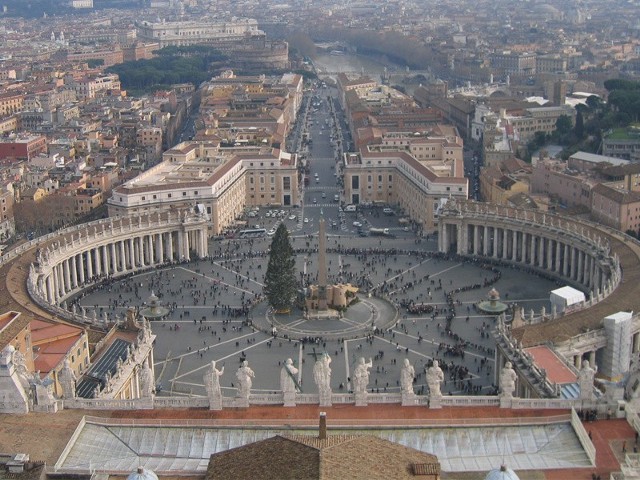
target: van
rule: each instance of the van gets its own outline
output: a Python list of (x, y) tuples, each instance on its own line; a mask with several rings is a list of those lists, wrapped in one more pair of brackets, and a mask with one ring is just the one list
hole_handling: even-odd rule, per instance
[(344, 209), (345, 212), (355, 212), (356, 210), (356, 205), (347, 205)]
[(334, 202), (339, 202), (340, 197), (339, 196), (337, 193), (335, 196), (334, 194)]

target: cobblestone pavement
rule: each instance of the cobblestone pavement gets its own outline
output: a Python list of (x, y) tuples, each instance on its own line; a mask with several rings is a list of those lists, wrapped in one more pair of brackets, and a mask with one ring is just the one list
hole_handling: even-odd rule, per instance
[[(433, 358), (438, 358), (446, 371), (446, 382), (442, 392), (488, 394), (494, 390), (494, 342), (490, 333), (495, 320), (474, 310), (473, 304), (485, 298), (490, 288), (495, 287), (507, 303), (517, 302), (527, 311), (549, 306), (549, 292), (557, 286), (555, 282), (506, 266), (489, 266), (477, 261), (440, 258), (434, 239), (417, 239), (408, 233), (397, 238), (361, 237), (342, 234), (329, 236), (327, 257), (330, 281), (343, 280), (363, 286), (363, 291), (385, 296), (396, 304), (411, 301), (433, 305), (437, 313), (409, 314), (405, 308), (399, 307), (399, 322), (394, 328), (364, 337), (305, 341), (277, 338), (251, 327), (248, 320), (264, 311), (264, 306), (253, 309), (246, 315), (238, 311), (261, 295), (270, 239), (238, 240), (215, 240), (210, 245), (211, 258), (151, 271), (101, 285), (77, 300), (80, 305), (123, 317), (127, 307), (143, 305), (153, 291), (171, 311), (166, 320), (154, 322), (156, 379), (161, 395), (205, 395), (202, 377), (211, 359), (226, 367), (221, 382), (225, 395), (234, 396), (236, 383), (235, 372), (243, 357), (255, 372), (254, 393), (278, 391), (280, 364), (289, 357), (300, 367), (300, 382), (305, 393), (315, 393), (312, 370), (315, 355), (327, 350), (332, 358), (332, 386), (335, 392), (348, 392), (350, 385), (350, 374), (359, 357), (373, 360), (369, 389), (397, 392), (403, 358), (409, 358), (416, 370), (415, 392), (426, 393), (424, 370)], [(293, 245), (297, 251), (297, 269), (313, 282), (317, 269), (317, 237), (306, 233), (298, 236), (293, 232)], [(449, 323), (445, 317), (450, 314), (447, 296), (451, 291), (456, 315)], [(311, 337), (321, 336), (318, 324), (309, 329)]]

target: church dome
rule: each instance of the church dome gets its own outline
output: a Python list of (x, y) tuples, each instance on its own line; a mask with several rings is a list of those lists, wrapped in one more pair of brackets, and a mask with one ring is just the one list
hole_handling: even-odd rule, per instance
[(142, 467), (138, 467), (136, 472), (130, 474), (127, 478), (127, 480), (158, 480), (158, 476), (151, 470), (146, 469)]
[(515, 472), (509, 468), (504, 465), (503, 464), (500, 468), (494, 469), (489, 472), (485, 478), (485, 480), (519, 480), (519, 478)]

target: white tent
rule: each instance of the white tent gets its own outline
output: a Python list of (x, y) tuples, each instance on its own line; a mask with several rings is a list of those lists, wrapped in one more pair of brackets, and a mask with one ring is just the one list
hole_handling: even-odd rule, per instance
[(573, 305), (579, 304), (585, 301), (585, 296), (583, 292), (569, 286), (565, 286), (558, 289), (551, 291), (550, 297), (550, 301), (553, 307), (555, 305), (557, 313), (562, 313), (569, 307)]

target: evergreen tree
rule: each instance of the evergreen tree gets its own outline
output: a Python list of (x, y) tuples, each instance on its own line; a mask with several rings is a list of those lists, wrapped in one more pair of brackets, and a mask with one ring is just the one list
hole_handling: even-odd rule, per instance
[(288, 312), (292, 307), (295, 297), (297, 289), (297, 284), (295, 272), (295, 258), (293, 248), (291, 244), (288, 231), (284, 224), (280, 224), (276, 231), (270, 246), (270, 251), (269, 260), (265, 277), (265, 281), (264, 292), (271, 307), (277, 312)]

